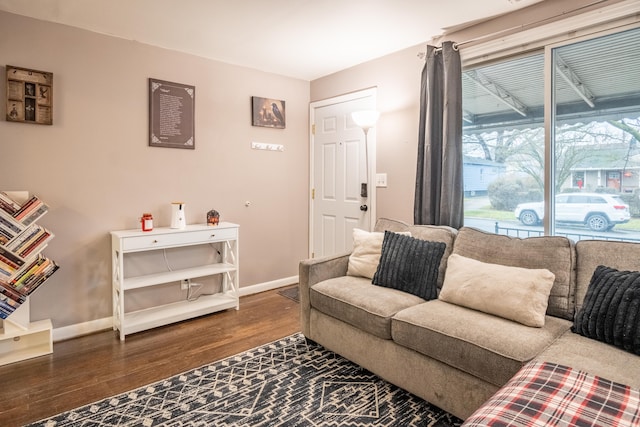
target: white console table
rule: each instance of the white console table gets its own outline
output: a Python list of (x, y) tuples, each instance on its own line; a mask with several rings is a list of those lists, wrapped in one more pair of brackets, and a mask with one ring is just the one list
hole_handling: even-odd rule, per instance
[[(114, 330), (118, 330), (122, 341), (129, 334), (230, 308), (239, 308), (238, 277), (239, 258), (238, 245), (239, 225), (221, 221), (217, 226), (197, 225), (188, 225), (185, 229), (155, 228), (151, 231), (127, 230), (111, 232), (112, 244), (113, 326)], [(215, 246), (220, 246), (220, 262), (161, 272), (132, 277), (128, 276), (124, 266), (125, 256), (138, 252), (154, 251), (191, 246), (202, 245), (203, 250), (216, 250)], [(182, 281), (214, 275), (222, 275), (221, 291), (213, 295), (201, 295), (195, 300), (183, 300), (140, 310), (125, 312), (125, 300), (128, 292), (137, 289), (175, 282), (177, 286), (181, 286)]]

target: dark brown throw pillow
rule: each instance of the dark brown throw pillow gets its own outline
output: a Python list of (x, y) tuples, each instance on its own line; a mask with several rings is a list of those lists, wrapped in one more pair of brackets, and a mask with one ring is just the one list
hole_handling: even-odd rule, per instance
[(620, 271), (616, 269), (604, 266), (598, 266), (593, 275), (586, 293), (583, 305), (576, 315), (572, 331), (581, 335), (610, 344), (640, 356), (640, 271)]
[(426, 300), (437, 299), (437, 283), (439, 266), (446, 247), (446, 243), (423, 240), (391, 232), (385, 231), (380, 260), (378, 267), (372, 281), (374, 285), (392, 288), (416, 295)]

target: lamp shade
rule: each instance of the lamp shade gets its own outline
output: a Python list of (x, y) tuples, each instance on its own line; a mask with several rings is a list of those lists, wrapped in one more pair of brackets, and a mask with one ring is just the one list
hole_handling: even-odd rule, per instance
[(355, 123), (360, 127), (364, 129), (369, 129), (373, 127), (376, 123), (380, 115), (380, 112), (373, 110), (365, 110), (363, 111), (356, 111), (351, 113), (352, 118)]

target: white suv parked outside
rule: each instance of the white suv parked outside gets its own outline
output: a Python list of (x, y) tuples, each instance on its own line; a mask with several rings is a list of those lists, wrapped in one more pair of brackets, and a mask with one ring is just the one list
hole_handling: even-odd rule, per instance
[[(612, 229), (617, 224), (627, 223), (630, 219), (629, 207), (619, 196), (601, 193), (568, 193), (557, 195), (555, 200), (556, 222), (565, 223), (582, 224), (594, 231), (604, 231)], [(515, 210), (515, 216), (525, 225), (536, 225), (542, 221), (544, 213), (544, 202), (535, 202), (533, 203), (523, 203), (518, 205)]]

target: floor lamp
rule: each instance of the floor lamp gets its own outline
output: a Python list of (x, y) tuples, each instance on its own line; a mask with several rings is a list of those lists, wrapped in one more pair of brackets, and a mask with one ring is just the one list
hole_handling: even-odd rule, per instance
[[(361, 184), (361, 197), (366, 198), (368, 197), (369, 169), (368, 139), (368, 130), (374, 127), (380, 115), (379, 111), (371, 110), (366, 110), (364, 111), (356, 111), (351, 113), (351, 116), (356, 125), (360, 127), (363, 131), (365, 136), (365, 151), (366, 173), (365, 182)], [(365, 204), (360, 207), (360, 210), (364, 211), (368, 211), (368, 206)]]

